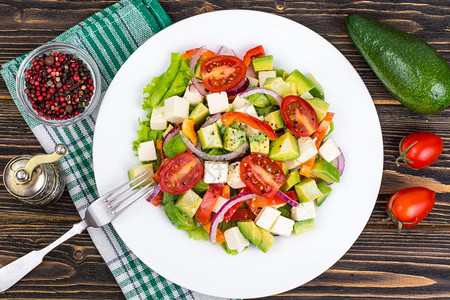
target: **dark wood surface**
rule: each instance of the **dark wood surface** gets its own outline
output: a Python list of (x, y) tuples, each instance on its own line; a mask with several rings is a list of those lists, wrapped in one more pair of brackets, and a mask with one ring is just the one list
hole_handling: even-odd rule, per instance
[[(366, 227), (354, 245), (333, 267), (306, 285), (273, 297), (283, 299), (309, 298), (314, 299), (369, 299), (373, 298), (396, 299), (450, 299), (450, 124), (450, 109), (435, 115), (419, 115), (403, 107), (387, 92), (350, 41), (343, 26), (344, 17), (352, 12), (364, 13), (416, 35), (430, 44), (449, 61), (450, 21), (449, 1), (426, 0), (396, 1), (203, 1), (160, 0), (161, 4), (174, 22), (208, 11), (237, 8), (261, 10), (290, 18), (314, 30), (338, 48), (355, 67), (369, 89), (377, 108), (383, 132), (385, 158), (383, 180), (376, 206)], [(122, 299), (123, 295), (113, 277), (87, 234), (83, 233), (68, 241), (49, 254), (42, 265), (6, 293), (0, 293), (0, 298), (73, 298)], [(44, 43), (96, 12), (116, 1), (74, 1), (0, 0), (0, 64), (27, 52)], [(79, 217), (67, 192), (60, 201), (49, 209), (32, 209), (24, 207), (14, 199), (0, 185), (0, 266), (32, 250), (44, 247), (65, 232)], [(399, 234), (391, 224), (385, 222), (385, 206), (390, 194), (400, 189), (416, 185), (427, 187), (437, 192), (435, 207), (429, 216), (417, 226)], [(0, 166), (2, 171), (10, 159), (17, 155), (41, 152), (41, 146), (21, 117), (1, 78), (0, 83)], [(421, 171), (396, 166), (394, 162), (399, 142), (403, 136), (418, 130), (434, 131), (444, 139), (444, 152), (434, 165)]]

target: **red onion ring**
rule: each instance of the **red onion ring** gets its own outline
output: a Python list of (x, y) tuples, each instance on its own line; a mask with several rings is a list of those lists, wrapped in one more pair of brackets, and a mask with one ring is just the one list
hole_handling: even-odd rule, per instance
[(222, 222), (227, 211), (237, 203), (256, 197), (256, 194), (252, 193), (246, 193), (237, 196), (227, 201), (212, 218), (210, 230), (210, 239), (211, 243), (215, 244), (216, 242), (217, 229), (220, 222)]
[(220, 47), (217, 53), (219, 55), (225, 55), (232, 56), (236, 56), (236, 54), (233, 49), (231, 49), (223, 45), (223, 46)]
[(199, 81), (196, 77), (192, 77), (191, 80), (192, 84), (202, 96), (205, 96), (209, 93), (207, 93), (205, 88), (202, 82)]
[(166, 135), (163, 140), (163, 142), (162, 146), (164, 147), (165, 143), (170, 140), (179, 133), (179, 128), (176, 126), (170, 130)]
[(203, 53), (207, 51), (207, 50), (206, 46), (201, 46), (203, 47), (200, 47), (192, 57), (191, 57), (189, 66), (192, 74), (195, 74), (195, 68), (199, 59)]
[(345, 167), (345, 158), (342, 151), (340, 147), (338, 147), (341, 153), (337, 158), (337, 164), (336, 168), (339, 170), (340, 174), (341, 175), (342, 175)]
[(245, 143), (239, 147), (236, 151), (227, 154), (221, 155), (210, 155), (196, 148), (189, 139), (187, 139), (180, 131), (180, 134), (181, 138), (186, 145), (189, 149), (192, 152), (200, 158), (205, 160), (212, 161), (228, 161), (233, 159), (239, 156), (245, 152), (248, 148), (248, 145)]
[(249, 81), (247, 77), (245, 77), (239, 84), (227, 91), (226, 92), (228, 97), (233, 96), (234, 96), (245, 91), (249, 86)]
[(157, 195), (161, 190), (161, 186), (159, 184), (155, 186), (154, 189), (150, 195), (146, 200), (149, 202), (151, 202)]
[(202, 124), (200, 128), (203, 128), (217, 121), (221, 118), (221, 114), (219, 113), (217, 113), (213, 115), (207, 120)]
[(294, 207), (298, 206), (298, 203), (297, 202), (293, 200), (288, 196), (284, 193), (282, 191), (278, 190), (277, 195), (278, 196), (289, 204)]
[(266, 94), (273, 97), (281, 107), (282, 98), (280, 95), (275, 92), (274, 91), (259, 87), (257, 88), (250, 89), (239, 94), (237, 94), (241, 97), (246, 97), (257, 93), (261, 93)]

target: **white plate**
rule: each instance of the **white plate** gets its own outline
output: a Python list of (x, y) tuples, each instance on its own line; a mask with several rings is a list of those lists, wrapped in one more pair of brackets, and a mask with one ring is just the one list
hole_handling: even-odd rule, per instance
[(331, 111), (336, 113), (334, 121), (336, 129), (332, 136), (345, 154), (347, 165), (340, 184), (333, 184), (333, 192), (317, 212), (315, 229), (299, 236), (276, 237), (274, 245), (266, 255), (253, 246), (237, 256), (228, 255), (218, 246), (205, 241), (198, 241), (188, 238), (186, 232), (178, 230), (169, 222), (161, 208), (157, 208), (143, 201), (138, 203), (112, 224), (128, 247), (148, 266), (166, 278), (184, 287), (209, 295), (240, 298), (261, 297), (283, 292), (308, 282), (328, 269), (343, 256), (356, 240), (363, 229), (373, 209), (378, 193), (383, 169), (383, 142), (378, 117), (370, 95), (359, 75), (342, 54), (323, 38), (309, 29), (288, 19), (274, 15), (255, 11), (232, 10), (202, 14), (180, 21), (157, 34), (142, 45), (125, 63), (115, 77), (104, 98), (97, 122), (94, 140), (94, 169), (98, 189), (101, 194), (127, 180), (127, 170), (139, 163), (131, 147), (138, 128), (137, 118), (141, 115), (142, 89), (154, 77), (165, 71), (169, 64), (171, 52), (180, 52), (203, 45), (216, 51), (222, 44), (236, 50), (238, 55), (261, 43), (269, 54), (274, 56), (274, 67), (290, 71), (296, 68), (303, 72), (312, 74), (324, 87), (327, 101), (331, 103)]

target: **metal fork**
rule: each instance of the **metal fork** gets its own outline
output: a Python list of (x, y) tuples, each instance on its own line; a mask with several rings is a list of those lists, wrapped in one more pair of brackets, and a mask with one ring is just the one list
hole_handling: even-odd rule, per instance
[(86, 211), (84, 219), (80, 222), (73, 225), (71, 229), (48, 246), (40, 250), (35, 250), (8, 264), (0, 269), (0, 292), (5, 291), (16, 283), (43, 261), (43, 257), (56, 247), (72, 237), (83, 232), (87, 227), (100, 227), (108, 224), (138, 200), (148, 195), (154, 188), (153, 181), (147, 184), (138, 189), (134, 188), (149, 179), (150, 175), (146, 172), (106, 193), (91, 204)]

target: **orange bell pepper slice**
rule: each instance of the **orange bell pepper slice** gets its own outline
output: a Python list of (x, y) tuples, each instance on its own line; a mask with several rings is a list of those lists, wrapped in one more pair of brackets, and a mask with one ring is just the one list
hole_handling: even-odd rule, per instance
[(194, 121), (190, 119), (185, 119), (182, 123), (182, 131), (183, 135), (187, 137), (192, 143), (192, 144), (197, 145), (198, 139), (197, 134), (194, 127), (195, 127), (195, 121)]
[[(191, 59), (194, 54), (199, 50), (199, 48), (196, 48), (188, 50), (182, 54), (182, 58), (186, 60), (187, 59)], [(206, 50), (200, 57), (198, 61), (200, 62), (202, 60), (212, 57), (216, 56), (216, 55), (213, 51), (207, 50)]]
[[(221, 244), (226, 241), (225, 240), (224, 234), (218, 229), (217, 228), (216, 235), (216, 242), (217, 244)], [(202, 224), (203, 228), (210, 234), (211, 222), (209, 222), (205, 224)]]

